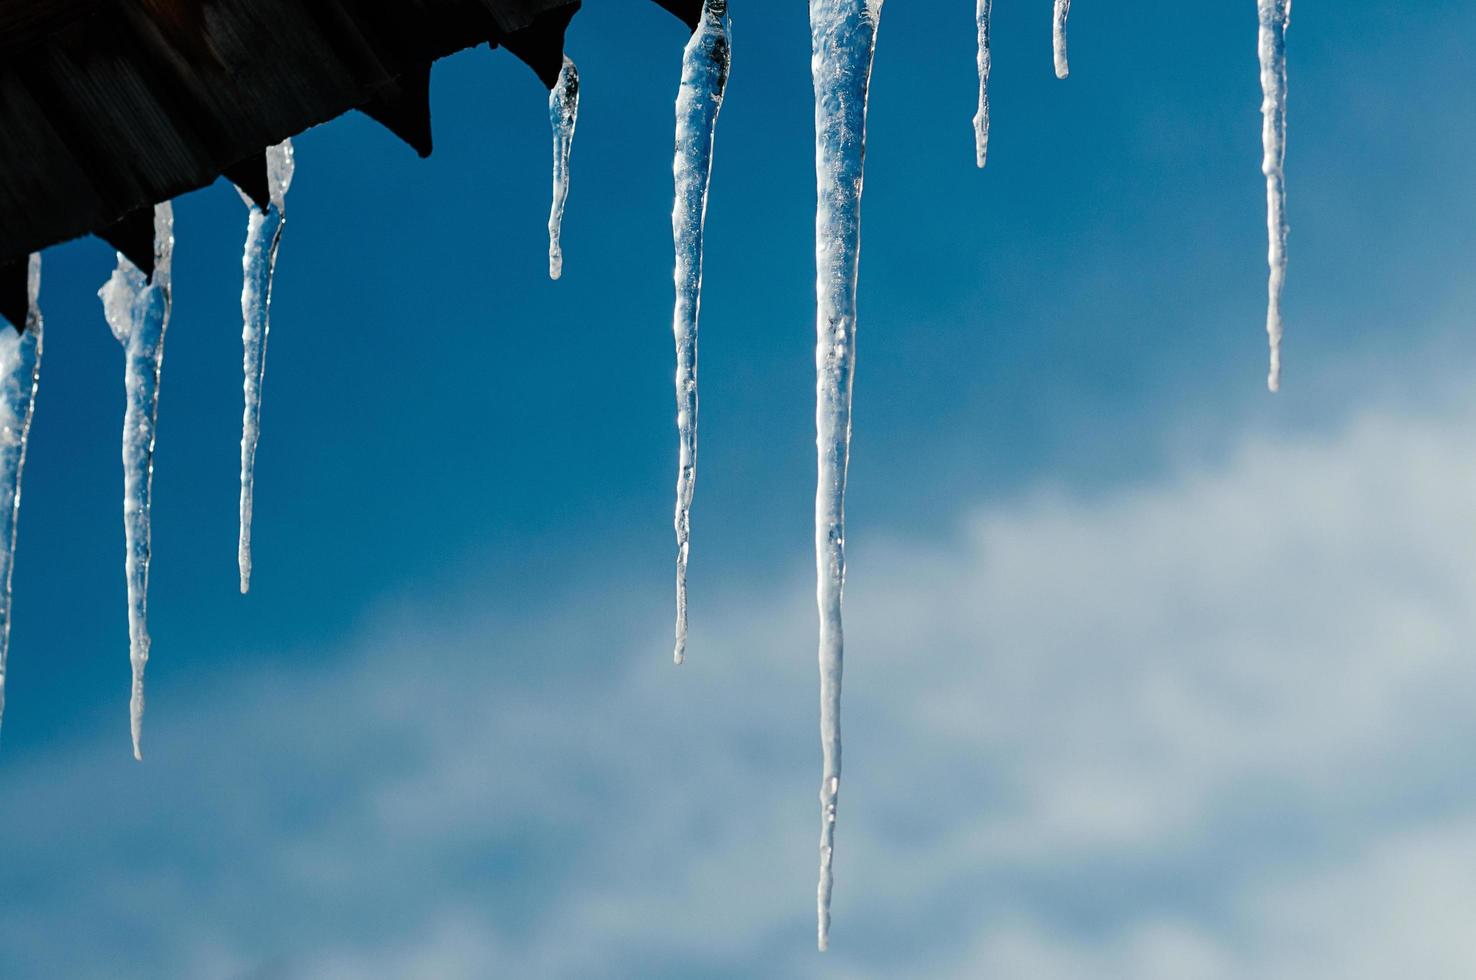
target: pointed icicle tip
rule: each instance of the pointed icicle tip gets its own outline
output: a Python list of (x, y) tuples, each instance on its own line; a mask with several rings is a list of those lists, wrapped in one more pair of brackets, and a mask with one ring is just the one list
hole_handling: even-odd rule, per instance
[(430, 155), (433, 147), (432, 140), (429, 95), (431, 63), (409, 67), (394, 83), (383, 87), (374, 97), (358, 109), (382, 125), (410, 146), (423, 158)]
[(1055, 74), (1058, 79), (1066, 79), (1069, 74), (1067, 47), (1067, 24), (1071, 0), (1055, 0), (1053, 16), (1053, 53)]
[(271, 205), (265, 210), (252, 209), (248, 213), (246, 242), (243, 251), (243, 286), (241, 294), (243, 358), (243, 408), (240, 450), (240, 474), (238, 564), (240, 593), (249, 593), (252, 568), (251, 540), (254, 503), (254, 467), (260, 435), (260, 415), (267, 343), (270, 331), (270, 305), (277, 253), (285, 223), (285, 197), (295, 169), (293, 149), (289, 140), (268, 149), (267, 156)]
[(4, 712), (6, 672), (12, 617), (12, 585), (21, 499), (21, 483), (39, 382), (43, 348), (43, 323), (39, 308), (41, 256), (34, 253), (21, 263), (25, 276), (25, 322), (16, 325), (26, 327), (24, 332), (12, 332), (0, 326), (0, 716)]
[(838, 790), (842, 767), (840, 710), (844, 651), (842, 606), (846, 564), (844, 503), (851, 434), (852, 385), (855, 365), (857, 279), (861, 237), (860, 214), (864, 172), (866, 109), (882, 0), (810, 0), (809, 13), (812, 37), (812, 83), (814, 88), (817, 198), (815, 225), (816, 273), (816, 444), (818, 461), (814, 533), (819, 623), (820, 725), (822, 756), (820, 859), (817, 893), (817, 945), (822, 952), (828, 946)]
[(135, 759), (141, 759), (141, 741), (144, 676), (151, 645), (147, 624), (149, 570), (151, 558), (151, 495), (160, 380), (165, 338), (171, 311), (172, 254), (174, 245), (172, 205), (167, 201), (151, 210), (153, 281), (148, 281), (133, 261), (120, 253), (115, 271), (99, 292), (109, 326), (124, 348), (125, 413), (122, 429), (123, 503), (130, 662), (132, 677), (130, 696), (130, 728)]
[(1268, 243), (1268, 299), (1266, 325), (1269, 347), (1268, 391), (1279, 391), (1281, 366), (1280, 350), (1283, 334), (1281, 302), (1287, 269), (1287, 243), (1289, 231), (1286, 213), (1285, 164), (1287, 128), (1287, 86), (1286, 35), (1292, 0), (1258, 0), (1260, 80), (1263, 92), (1262, 113), (1263, 156), (1261, 169), (1266, 182)]
[(691, 509), (695, 490), (698, 416), (697, 349), (702, 273), (704, 227), (714, 148), (715, 129), (730, 69), (732, 35), (726, 0), (706, 0), (699, 25), (684, 49), (681, 80), (676, 101), (673, 228), (675, 297), (673, 319), (676, 360), (676, 399), (679, 454), (674, 523), (676, 542), (676, 615), (673, 660), (678, 666), (685, 661), (688, 630), (687, 571), (690, 549)]
[(990, 106), (988, 92), (988, 82), (991, 71), (990, 25), (992, 0), (976, 0), (978, 100), (976, 113), (973, 119), (976, 141), (976, 166), (981, 169), (986, 167), (990, 120)]
[(565, 55), (556, 82), (549, 95), (548, 105), (553, 144), (552, 193), (550, 213), (547, 227), (549, 239), (549, 278), (557, 281), (562, 275), (563, 257), (561, 242), (561, 228), (569, 189), (570, 173), (570, 160), (578, 113), (580, 81), (576, 64)]

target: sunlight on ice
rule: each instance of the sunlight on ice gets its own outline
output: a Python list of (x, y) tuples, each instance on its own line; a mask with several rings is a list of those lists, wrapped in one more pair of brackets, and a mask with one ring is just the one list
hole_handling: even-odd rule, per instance
[(845, 569), (844, 534), (844, 499), (849, 452), (856, 329), (856, 301), (867, 101), (881, 0), (809, 0), (812, 37), (812, 74), (815, 102), (817, 204), (816, 217), (816, 264), (817, 314), (816, 378), (817, 482), (815, 509), (815, 539), (819, 622), (820, 724), (823, 761), (819, 882), (817, 892), (818, 948), (828, 949), (834, 837), (841, 761), (840, 701), (843, 660), (842, 604)]
[[(39, 381), (43, 343), (43, 322), (38, 306), (41, 262), (39, 253), (29, 256), (27, 284), (28, 310), (25, 324), (12, 325), (0, 317), (0, 718), (3, 718), (6, 668), (11, 627), (12, 581), (21, 497), (21, 484), (29, 433)], [(24, 333), (13, 328), (24, 326)]]
[(241, 300), (243, 323), (243, 384), (244, 400), (240, 454), (240, 482), (238, 564), (241, 594), (249, 592), (252, 567), (251, 550), (255, 458), (260, 435), (261, 392), (264, 379), (266, 349), (270, 330), (270, 303), (277, 256), (285, 221), (285, 196), (294, 174), (294, 158), (291, 140), (267, 148), (270, 205), (264, 213), (244, 194), (240, 195), (248, 210), (247, 236), (243, 253), (243, 286)]
[(556, 83), (549, 96), (549, 114), (553, 138), (552, 202), (548, 224), (549, 242), (549, 277), (555, 281), (562, 276), (563, 256), (560, 238), (562, 221), (569, 189), (571, 149), (577, 120), (579, 92), (579, 76), (574, 62), (565, 55)]
[(676, 104), (675, 150), (673, 167), (675, 186), (673, 218), (675, 300), (673, 323), (676, 352), (676, 396), (679, 439), (679, 463), (674, 521), (677, 545), (676, 570), (676, 612), (674, 663), (684, 663), (687, 639), (687, 571), (690, 537), (690, 516), (696, 477), (697, 377), (697, 346), (702, 277), (703, 235), (716, 125), (730, 68), (731, 30), (727, 14), (727, 0), (705, 0), (700, 22), (684, 50), (681, 81)]
[(165, 339), (171, 311), (171, 265), (174, 242), (172, 204), (168, 202), (154, 206), (155, 270), (151, 281), (120, 252), (112, 275), (99, 291), (108, 325), (125, 350), (125, 382), (126, 402), (123, 435), (125, 559), (132, 680), (130, 718), (134, 757), (141, 760), (141, 733), (144, 671), (149, 657), (150, 640), (147, 627), (147, 598), (150, 555), (150, 509), (159, 386)]
[(1269, 270), (1267, 328), (1270, 351), (1270, 361), (1267, 384), (1270, 391), (1279, 391), (1281, 367), (1280, 349), (1283, 332), (1281, 300), (1286, 275), (1288, 226), (1285, 212), (1286, 200), (1284, 179), (1287, 121), (1287, 74), (1285, 40), (1292, 0), (1258, 0), (1260, 77), (1263, 94), (1263, 152), (1262, 171), (1266, 179)]

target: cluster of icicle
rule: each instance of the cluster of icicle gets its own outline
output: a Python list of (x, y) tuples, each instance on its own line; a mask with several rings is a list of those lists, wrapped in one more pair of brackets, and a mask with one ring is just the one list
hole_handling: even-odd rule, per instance
[[(820, 717), (822, 752), (820, 871), (818, 890), (818, 947), (828, 947), (835, 824), (841, 768), (840, 701), (844, 646), (841, 614), (845, 571), (844, 497), (851, 428), (851, 403), (855, 361), (857, 272), (860, 247), (860, 203), (863, 184), (866, 106), (881, 0), (810, 0), (813, 81), (816, 113), (817, 402), (816, 413), (818, 469), (815, 520), (815, 541), (819, 619)], [(1259, 48), (1263, 94), (1263, 170), (1267, 185), (1270, 277), (1267, 325), (1271, 351), (1269, 389), (1279, 389), (1281, 324), (1280, 301), (1286, 266), (1284, 164), (1286, 128), (1286, 86), (1285, 37), (1291, 0), (1258, 0)], [(977, 167), (985, 167), (988, 149), (991, 0), (976, 0), (978, 106), (974, 119)], [(1059, 79), (1068, 78), (1067, 29), (1070, 0), (1054, 0), (1052, 31), (1054, 72)]]
[[(1284, 173), (1287, 120), (1287, 77), (1285, 39), (1291, 8), (1291, 0), (1257, 0), (1259, 26), (1258, 51), (1263, 102), (1263, 154), (1262, 171), (1266, 180), (1269, 278), (1266, 327), (1271, 354), (1267, 382), (1270, 392), (1280, 390), (1282, 324), (1281, 301), (1287, 267), (1286, 246), (1288, 235)], [(992, 0), (976, 0), (978, 94), (978, 106), (974, 120), (977, 167), (985, 167), (989, 134), (990, 19)], [(1054, 0), (1052, 27), (1054, 73), (1061, 79), (1068, 78), (1067, 25), (1071, 0)], [(851, 0), (858, 5), (865, 5), (868, 0)]]
[[(819, 621), (820, 724), (822, 756), (818, 947), (828, 948), (834, 841), (841, 770), (840, 701), (844, 652), (842, 610), (845, 574), (845, 499), (857, 330), (856, 306), (867, 103), (882, 0), (810, 0), (816, 150), (816, 444), (815, 551)], [(679, 456), (674, 522), (677, 542), (675, 662), (683, 663), (687, 643), (687, 569), (696, 463), (698, 321), (701, 303), (703, 235), (718, 116), (729, 76), (732, 36), (726, 0), (705, 0), (699, 23), (684, 51), (676, 109), (673, 212), (675, 373)], [(140, 758), (143, 679), (149, 653), (147, 594), (150, 553), (150, 500), (160, 375), (171, 306), (172, 206), (165, 202), (154, 209), (154, 272), (149, 278), (120, 253), (113, 274), (99, 292), (108, 324), (125, 349), (124, 512), (132, 688), (130, 706), (134, 755)], [(294, 164), (291, 142), (268, 148), (269, 207), (264, 211), (249, 201), (242, 290), (244, 398), (241, 446), (239, 566), (241, 592), (250, 587), (252, 502), (272, 286)], [(24, 331), (0, 330), (0, 714), (3, 710), (12, 574), (23, 465), (39, 377), (44, 329), (38, 307), (40, 258), (32, 255), (28, 272), (29, 313)], [(1279, 385), (1280, 301), (1286, 266), (1284, 166), (1286, 127), (1285, 39), (1291, 0), (1257, 0), (1270, 269), (1267, 326), (1271, 350), (1270, 389)], [(566, 57), (548, 99), (553, 145), (553, 193), (548, 225), (550, 278), (562, 275), (560, 230), (569, 188), (569, 162), (578, 109), (579, 81), (574, 62)], [(990, 0), (976, 0), (979, 100), (974, 122), (977, 166), (986, 163), (989, 130)], [(1066, 24), (1071, 0), (1054, 0), (1052, 36), (1055, 74), (1067, 78)]]
[[(845, 574), (844, 502), (849, 453), (857, 319), (856, 305), (867, 102), (882, 0), (809, 0), (816, 139), (816, 445), (815, 551), (819, 623), (820, 723), (822, 753), (820, 867), (817, 901), (818, 948), (828, 948), (835, 830), (841, 770), (840, 701), (844, 654), (842, 610)], [(679, 456), (674, 520), (676, 539), (676, 610), (674, 662), (685, 662), (688, 633), (687, 577), (697, 450), (697, 337), (701, 301), (703, 236), (717, 122), (730, 68), (732, 36), (726, 0), (705, 0), (699, 23), (684, 51), (676, 109), (673, 213), (677, 427)], [(1268, 330), (1271, 340), (1271, 389), (1279, 378), (1280, 294), (1284, 277), (1286, 232), (1282, 171), (1285, 143), (1285, 85), (1284, 36), (1291, 0), (1258, 0), (1265, 123), (1263, 169), (1267, 180), (1271, 270)], [(553, 197), (549, 222), (550, 277), (558, 279), (563, 265), (559, 234), (568, 188), (569, 155), (578, 108), (578, 75), (567, 57), (549, 100), (553, 139)], [(978, 168), (986, 165), (989, 131), (990, 17), (993, 0), (976, 0), (978, 107), (973, 120)], [(1068, 78), (1067, 29), (1070, 0), (1054, 0), (1052, 35), (1054, 74)]]
[[(165, 202), (154, 208), (154, 269), (149, 277), (120, 252), (112, 275), (99, 291), (107, 323), (125, 351), (125, 408), (123, 436), (125, 563), (131, 667), (130, 726), (134, 756), (141, 760), (144, 677), (150, 651), (148, 624), (148, 585), (151, 554), (151, 494), (164, 344), (172, 309), (173, 204)], [(259, 435), (261, 396), (275, 264), (285, 219), (285, 196), (292, 179), (294, 164), (290, 140), (266, 150), (270, 204), (265, 212), (243, 196), (249, 209), (246, 241), (243, 253), (243, 423), (241, 445), (241, 484), (238, 558), (241, 592), (248, 591), (251, 571), (250, 543), (255, 458)], [(37, 315), (36, 350), (38, 363), (41, 334)], [(39, 272), (32, 266), (33, 303)], [(3, 628), (8, 630), (8, 589)], [(9, 530), (13, 539), (14, 513)]]

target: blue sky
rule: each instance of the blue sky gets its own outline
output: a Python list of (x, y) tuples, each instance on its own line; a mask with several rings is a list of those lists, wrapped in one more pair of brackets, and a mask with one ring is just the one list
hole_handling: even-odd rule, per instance
[(847, 747), (831, 954), (812, 950), (818, 748), (810, 528), (813, 488), (813, 155), (807, 29), (803, 4), (734, 4), (734, 69), (719, 128), (708, 228), (689, 664), (669, 667), (674, 465), (670, 251), (672, 104), (684, 31), (652, 4), (589, 4), (569, 36), (583, 79), (561, 282), (545, 279), (549, 144), (542, 88), (505, 53), (468, 52), (437, 65), (432, 85), (437, 152), (426, 162), (357, 115), (302, 135), (277, 283), (258, 474), (253, 593), (239, 597), (235, 577), (241, 203), (224, 184), (177, 203), (176, 310), (167, 344), (156, 472), (149, 701), (142, 766), (129, 759), (119, 460), (123, 361), (94, 297), (111, 264), (103, 245), (80, 241), (45, 253), (47, 352), (25, 486), (0, 780), (0, 973), (8, 977), (687, 976), (1317, 977), (1470, 976), (1466, 910), (1476, 899), (1476, 783), (1467, 777), (1476, 639), (1476, 400), (1471, 399), (1476, 117), (1461, 108), (1476, 11), (1458, 2), (1297, 4), (1291, 27), (1290, 263), (1283, 393), (1264, 393), (1264, 207), (1252, 3), (1074, 5), (1069, 81), (1051, 75), (1048, 3), (996, 5), (990, 167), (974, 170), (972, 4), (891, 2), (883, 12), (871, 105), (849, 533)]

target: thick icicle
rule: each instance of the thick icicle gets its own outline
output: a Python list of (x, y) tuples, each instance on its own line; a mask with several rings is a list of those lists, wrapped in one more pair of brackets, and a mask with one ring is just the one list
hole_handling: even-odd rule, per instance
[(43, 341), (43, 323), (38, 307), (40, 276), (40, 255), (32, 254), (29, 259), (27, 292), (29, 304), (24, 333), (8, 327), (6, 319), (0, 318), (0, 717), (3, 717), (6, 668), (11, 621), (11, 588), (21, 495), (21, 481), (40, 372)]
[(255, 457), (260, 433), (261, 390), (264, 378), (266, 348), (269, 336), (271, 291), (280, 239), (285, 225), (285, 197), (294, 173), (294, 158), (291, 140), (267, 149), (270, 204), (264, 213), (243, 193), (242, 198), (248, 208), (248, 229), (243, 255), (243, 289), (242, 293), (244, 400), (241, 444), (238, 558), (240, 590), (244, 595), (249, 590), (252, 567), (251, 546)]
[(677, 544), (676, 595), (677, 605), (674, 662), (684, 662), (687, 636), (687, 569), (690, 534), (690, 514), (695, 482), (697, 410), (697, 343), (703, 259), (703, 232), (717, 118), (721, 107), (730, 66), (731, 29), (727, 14), (727, 0), (705, 0), (700, 22), (684, 50), (682, 74), (676, 105), (674, 172), (675, 189), (673, 217), (675, 301), (673, 323), (676, 351), (676, 396), (679, 437), (679, 470), (676, 488), (675, 527)]
[(1067, 23), (1071, 0), (1055, 0), (1053, 19), (1053, 50), (1055, 74), (1058, 79), (1068, 78), (1069, 70), (1067, 48)]
[(578, 113), (579, 79), (575, 63), (565, 55), (556, 83), (549, 96), (549, 113), (553, 137), (553, 159), (552, 200), (548, 225), (549, 239), (549, 274), (551, 279), (558, 280), (562, 274), (563, 256), (560, 239), (562, 221), (569, 188), (569, 173), (570, 157)]
[(1286, 272), (1286, 250), (1288, 227), (1285, 212), (1284, 168), (1287, 122), (1287, 74), (1285, 40), (1292, 0), (1258, 0), (1259, 31), (1258, 46), (1261, 85), (1263, 92), (1263, 157), (1262, 168), (1267, 188), (1268, 262), (1269, 266), (1267, 328), (1270, 351), (1268, 388), (1275, 393), (1280, 387), (1280, 346), (1283, 332), (1281, 301)]
[(155, 206), (155, 268), (152, 281), (120, 253), (112, 276), (99, 291), (108, 325), (125, 349), (125, 381), (126, 403), (122, 443), (124, 474), (124, 522), (132, 684), (130, 702), (131, 732), (135, 759), (141, 759), (141, 731), (144, 671), (149, 655), (150, 640), (147, 627), (147, 596), (150, 555), (150, 508), (159, 385), (165, 338), (171, 311), (171, 262), (174, 243), (172, 205), (167, 202)]
[(990, 34), (990, 20), (992, 0), (977, 0), (976, 15), (978, 47), (977, 52), (977, 67), (979, 86), (978, 107), (973, 122), (976, 138), (976, 166), (982, 169), (986, 165), (989, 130), (989, 110), (988, 81), (991, 69)]
[(881, 0), (809, 0), (812, 35), (812, 69), (815, 103), (817, 200), (816, 225), (817, 298), (816, 409), (818, 472), (815, 512), (815, 540), (819, 621), (820, 723), (823, 760), (819, 881), (817, 898), (819, 950), (828, 948), (833, 849), (841, 760), (840, 701), (843, 660), (842, 604), (845, 569), (844, 544), (844, 499), (851, 429), (851, 404), (856, 332), (856, 300), (867, 100)]

